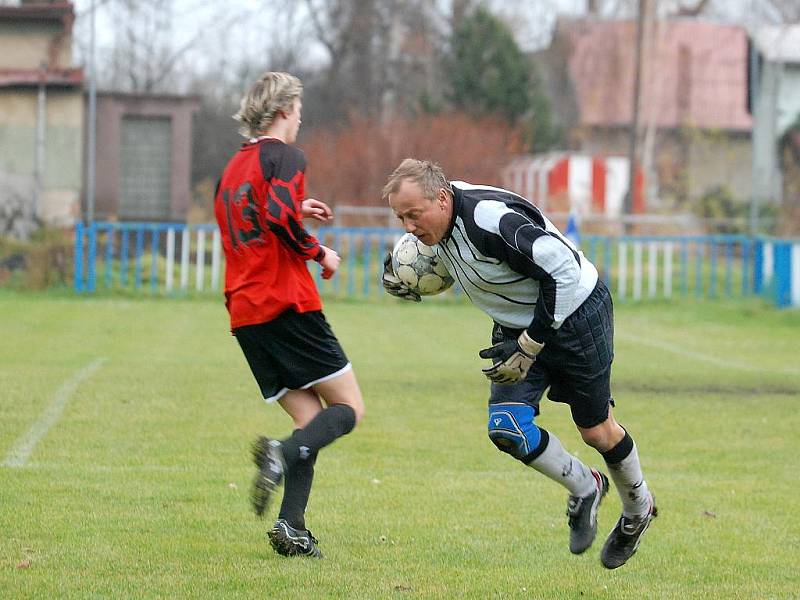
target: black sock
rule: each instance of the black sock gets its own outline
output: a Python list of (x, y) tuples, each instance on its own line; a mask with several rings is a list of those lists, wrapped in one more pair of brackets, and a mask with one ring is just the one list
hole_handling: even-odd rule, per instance
[(293, 468), (285, 474), (283, 499), (278, 517), (286, 520), (290, 526), (300, 530), (306, 530), (304, 517), (311, 490), (314, 474), (314, 470), (317, 454), (315, 453), (305, 460), (297, 461)]
[(284, 456), (288, 471), (291, 471), (296, 463), (306, 461), (320, 450), (338, 438), (348, 433), (354, 428), (356, 419), (354, 410), (349, 405), (335, 404), (319, 412), (303, 429), (295, 430), (291, 436), (281, 442)]

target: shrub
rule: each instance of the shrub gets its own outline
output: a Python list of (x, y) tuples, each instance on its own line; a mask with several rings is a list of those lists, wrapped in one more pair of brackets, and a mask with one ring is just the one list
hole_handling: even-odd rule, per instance
[(0, 238), (0, 285), (38, 290), (69, 285), (73, 275), (73, 258), (74, 252), (72, 230), (43, 227), (33, 233), (29, 241), (22, 242), (8, 237)]

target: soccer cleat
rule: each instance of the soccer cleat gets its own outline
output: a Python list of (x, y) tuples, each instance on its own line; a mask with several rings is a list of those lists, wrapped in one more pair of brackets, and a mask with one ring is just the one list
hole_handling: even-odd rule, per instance
[(271, 530), (266, 534), (274, 550), (279, 554), (285, 556), (304, 556), (318, 558), (322, 558), (322, 554), (318, 547), (318, 540), (307, 530), (302, 530), (296, 529), (289, 525), (285, 519), (278, 519)]
[(581, 554), (589, 548), (595, 539), (597, 531), (597, 515), (599, 506), (609, 487), (609, 483), (606, 475), (594, 469), (590, 469), (596, 483), (596, 490), (588, 496), (580, 497), (569, 495), (566, 515), (569, 517), (570, 537), (570, 551), (574, 554)]
[(609, 535), (602, 550), (601, 559), (602, 565), (609, 569), (615, 569), (625, 564), (636, 552), (640, 542), (652, 519), (657, 516), (657, 509), (654, 496), (651, 494), (649, 501), (649, 511), (641, 518), (632, 518), (622, 515), (615, 527)]
[(256, 515), (260, 517), (264, 514), (272, 494), (282, 482), (285, 467), (280, 442), (264, 437), (259, 437), (253, 444), (251, 449), (253, 460), (258, 469), (253, 481), (251, 491), (251, 502)]

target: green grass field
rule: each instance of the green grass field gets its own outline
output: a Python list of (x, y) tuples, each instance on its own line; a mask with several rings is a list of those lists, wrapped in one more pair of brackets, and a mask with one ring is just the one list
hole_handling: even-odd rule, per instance
[[(691, 303), (619, 306), (614, 387), (618, 418), (636, 438), (649, 484), (657, 496), (660, 510), (638, 553), (625, 567), (609, 573), (599, 563), (600, 546), (619, 515), (619, 501), (613, 490), (601, 508), (599, 541), (584, 556), (569, 555), (564, 490), (494, 449), (485, 434), (487, 389), (476, 353), (488, 340), (488, 318), (465, 303), (428, 301), (415, 306), (391, 300), (328, 303), (326, 313), (355, 366), (368, 407), (363, 425), (321, 454), (307, 519), (327, 558), (320, 562), (273, 555), (263, 535), (277, 512), (276, 502), (261, 522), (249, 510), (249, 442), (260, 432), (282, 437), (291, 427), (280, 407), (263, 405), (228, 325), (221, 301), (76, 297), (0, 293), (0, 598), (631, 598), (800, 598), (800, 476), (800, 312), (780, 312), (757, 304)], [(601, 457), (580, 442), (566, 406), (545, 401), (540, 422), (592, 466), (602, 466)]]

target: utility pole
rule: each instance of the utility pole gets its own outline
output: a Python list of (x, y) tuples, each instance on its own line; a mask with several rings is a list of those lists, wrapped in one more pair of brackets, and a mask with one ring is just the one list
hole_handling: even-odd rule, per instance
[[(641, 85), (642, 57), (643, 34), (647, 0), (638, 0), (636, 28), (636, 40), (634, 64), (634, 86), (632, 102), (632, 120), (630, 130), (628, 159), (629, 163), (628, 189), (625, 198), (624, 212), (626, 216), (632, 215), (637, 167), (637, 143), (639, 124)], [(630, 221), (625, 228), (627, 233), (630, 229)]]
[(40, 64), (37, 97), (36, 126), (34, 165), (34, 190), (32, 212), (32, 223), (37, 223), (43, 200), (45, 171), (45, 144), (47, 111), (46, 113), (48, 65), (45, 61)]
[(88, 225), (94, 221), (96, 174), (96, 80), (95, 57), (95, 22), (96, 2), (92, 0), (90, 11), (90, 39), (89, 70), (90, 84), (89, 93), (88, 126), (87, 131), (88, 137), (87, 160), (86, 220)]
[(759, 210), (759, 187), (758, 182), (760, 175), (759, 170), (761, 166), (756, 153), (757, 145), (758, 130), (761, 125), (759, 121), (759, 109), (761, 89), (761, 75), (758, 56), (759, 48), (756, 42), (754, 33), (751, 31), (751, 48), (749, 56), (750, 78), (749, 76), (750, 112), (753, 118), (751, 137), (752, 159), (751, 193), (749, 209), (748, 230), (750, 237), (754, 237), (758, 232)]

